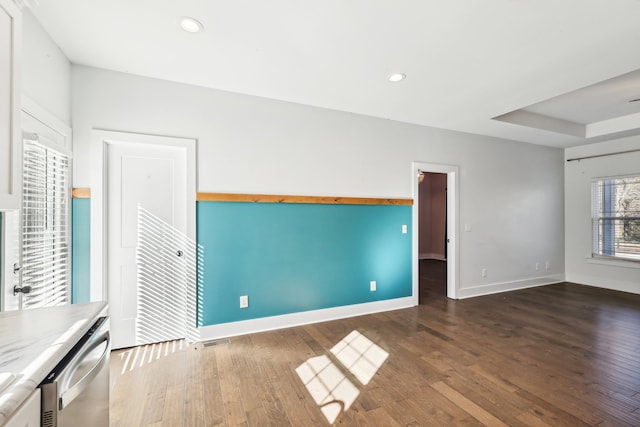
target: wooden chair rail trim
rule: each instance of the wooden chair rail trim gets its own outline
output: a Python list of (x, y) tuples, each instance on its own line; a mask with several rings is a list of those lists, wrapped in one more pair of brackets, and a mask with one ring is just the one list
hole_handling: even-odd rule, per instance
[[(220, 193), (207, 193), (199, 192), (196, 198), (197, 201), (219, 202), (238, 202), (271, 203), (330, 204), (380, 205), (401, 205), (408, 206), (413, 205), (413, 199), (376, 198), (337, 197), (327, 196), (304, 196), (282, 195), (248, 194)], [(73, 188), (72, 193), (72, 198), (91, 198), (91, 188)]]
[(73, 188), (72, 191), (72, 198), (91, 198), (91, 192), (90, 188)]
[(266, 203), (287, 203), (310, 204), (339, 204), (372, 205), (413, 205), (413, 199), (373, 198), (340, 197), (324, 196), (304, 196), (282, 195), (248, 194), (216, 193), (197, 193), (196, 201), (217, 202), (243, 202)]

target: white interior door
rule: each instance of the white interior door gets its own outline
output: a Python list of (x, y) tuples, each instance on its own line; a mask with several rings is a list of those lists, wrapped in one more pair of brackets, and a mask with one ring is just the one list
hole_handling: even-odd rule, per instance
[[(140, 275), (146, 274), (137, 270), (136, 255), (141, 228), (138, 223), (140, 208), (144, 210), (146, 216), (174, 231), (176, 235), (187, 234), (188, 218), (187, 152), (186, 148), (124, 141), (107, 144), (107, 192), (106, 196), (107, 228), (107, 270), (108, 296), (114, 349), (143, 344), (153, 341), (162, 341), (185, 337), (163, 327), (166, 322), (185, 323), (186, 309), (183, 300), (187, 284), (184, 276), (171, 273), (176, 270), (173, 261), (162, 254), (178, 258), (179, 251), (184, 249), (173, 235), (167, 234), (159, 238), (152, 262), (157, 264), (150, 269), (152, 276), (163, 275), (152, 280), (164, 286), (159, 292), (150, 292), (158, 306), (146, 313), (159, 313), (157, 318), (147, 320), (146, 325), (158, 326), (152, 333), (142, 337), (137, 328), (141, 316), (140, 295)], [(171, 313), (164, 313), (168, 301), (170, 306), (180, 308)], [(166, 316), (180, 317), (172, 320)]]

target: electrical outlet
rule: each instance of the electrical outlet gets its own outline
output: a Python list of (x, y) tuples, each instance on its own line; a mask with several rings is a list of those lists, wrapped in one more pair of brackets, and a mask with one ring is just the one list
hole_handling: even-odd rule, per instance
[(372, 292), (377, 290), (377, 282), (375, 281), (370, 281), (370, 291), (372, 291)]
[(541, 263), (537, 262), (535, 264), (535, 270), (540, 270), (540, 264)]
[(408, 228), (407, 230), (407, 225), (405, 224), (403, 224), (401, 228), (402, 230), (402, 234), (407, 234)]
[(550, 270), (550, 263), (551, 262), (547, 261), (545, 263), (545, 268), (546, 270)]
[(248, 297), (248, 295), (243, 295), (245, 296), (240, 296), (240, 308), (248, 308), (249, 304)]
[(483, 277), (487, 277), (487, 274), (488, 272), (486, 268), (482, 268), (481, 272), (481, 276)]

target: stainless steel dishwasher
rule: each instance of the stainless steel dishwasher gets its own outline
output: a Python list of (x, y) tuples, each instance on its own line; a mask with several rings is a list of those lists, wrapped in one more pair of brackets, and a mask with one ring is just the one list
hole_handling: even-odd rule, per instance
[(111, 345), (108, 317), (100, 317), (90, 329), (47, 377), (40, 386), (42, 393), (42, 427), (72, 426), (109, 427), (109, 357)]

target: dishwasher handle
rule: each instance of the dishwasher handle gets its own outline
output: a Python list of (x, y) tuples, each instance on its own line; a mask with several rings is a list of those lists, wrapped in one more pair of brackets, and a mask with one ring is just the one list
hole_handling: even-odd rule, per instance
[[(74, 399), (80, 395), (95, 378), (109, 361), (108, 357), (110, 350), (110, 333), (108, 329), (90, 341), (72, 360), (69, 364), (67, 369), (59, 379), (61, 387), (59, 394), (59, 410), (62, 410), (70, 404)], [(73, 374), (78, 368), (82, 360), (91, 352), (104, 343), (106, 343), (104, 351), (93, 367), (78, 381), (74, 385), (70, 387), (69, 383)]]

